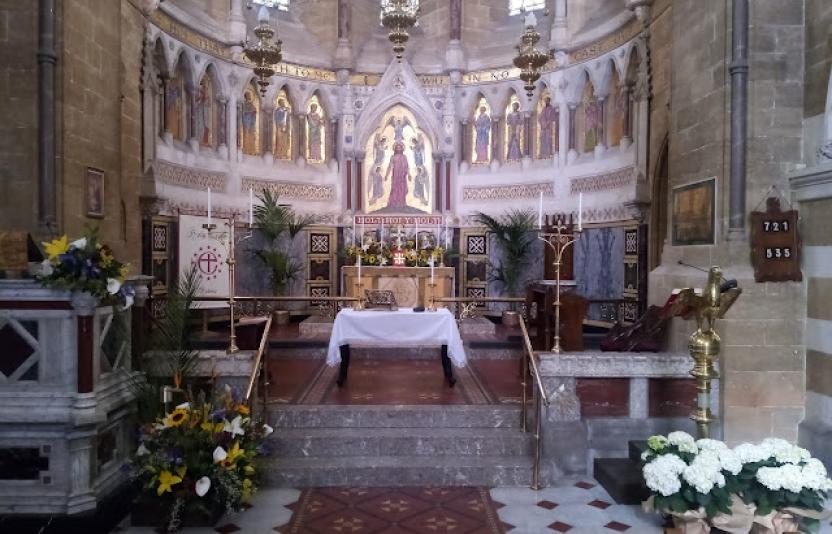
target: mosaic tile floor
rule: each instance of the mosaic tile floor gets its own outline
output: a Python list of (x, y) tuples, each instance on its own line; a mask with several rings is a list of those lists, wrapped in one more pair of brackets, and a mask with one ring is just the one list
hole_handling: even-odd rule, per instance
[[(524, 487), (505, 487), (488, 490), (477, 488), (327, 488), (301, 491), (290, 489), (264, 489), (257, 494), (247, 510), (223, 518), (214, 529), (202, 528), (184, 528), (184, 534), (233, 533), (327, 534), (332, 533), (373, 534), (416, 533), (493, 534), (500, 533), (535, 534), (549, 532), (568, 532), (572, 534), (585, 534), (625, 532), (631, 534), (661, 534), (661, 519), (657, 516), (644, 514), (639, 507), (616, 505), (606, 492), (591, 479), (564, 479), (554, 486), (537, 492)], [(151, 534), (153, 529), (124, 526), (119, 532), (134, 534)]]

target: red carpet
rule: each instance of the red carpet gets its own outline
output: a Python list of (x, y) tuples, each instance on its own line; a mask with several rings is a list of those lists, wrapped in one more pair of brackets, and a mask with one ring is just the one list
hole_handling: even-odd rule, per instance
[(298, 502), (290, 506), (294, 513), (288, 524), (275, 530), (284, 534), (317, 534), (350, 533), (354, 534), (385, 533), (419, 534), (423, 533), (494, 534), (506, 532), (507, 526), (499, 521), (495, 505), (486, 488), (321, 488), (304, 490)]

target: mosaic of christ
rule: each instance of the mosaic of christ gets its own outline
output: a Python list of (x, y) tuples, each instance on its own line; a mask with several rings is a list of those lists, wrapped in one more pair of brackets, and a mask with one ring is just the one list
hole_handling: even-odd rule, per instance
[(419, 128), (413, 114), (404, 106), (394, 106), (383, 115), (378, 127), (371, 135), (367, 142), (364, 164), (364, 195), (367, 212), (394, 213), (409, 213), (432, 212), (432, 170), (433, 165), (432, 146), (428, 135)]

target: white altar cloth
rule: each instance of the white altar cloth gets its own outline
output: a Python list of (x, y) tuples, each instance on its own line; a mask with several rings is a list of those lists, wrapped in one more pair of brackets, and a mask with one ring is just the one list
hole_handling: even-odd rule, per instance
[(455, 318), (448, 309), (441, 308), (434, 312), (415, 312), (410, 308), (401, 308), (396, 311), (372, 310), (357, 311), (350, 309), (345, 309), (339, 312), (335, 319), (327, 353), (327, 364), (333, 366), (341, 363), (340, 346), (345, 345), (384, 347), (439, 346), (448, 345), (448, 357), (458, 367), (466, 366), (466, 357), (462, 341)]

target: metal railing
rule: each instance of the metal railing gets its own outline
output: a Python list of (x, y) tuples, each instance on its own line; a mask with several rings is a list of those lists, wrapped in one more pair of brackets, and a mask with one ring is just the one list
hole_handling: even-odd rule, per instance
[(549, 397), (542, 382), (537, 365), (537, 358), (532, 347), (525, 321), (522, 315), (519, 320), (524, 346), (524, 354), (521, 367), (522, 385), (522, 402), (521, 425), (522, 431), (528, 432), (528, 386), (527, 381), (530, 375), (530, 371), (536, 385), (532, 390), (536, 390), (534, 396), (535, 412), (535, 429), (534, 433), (535, 449), (531, 488), (537, 490), (541, 488), (540, 479), (540, 471), (542, 448), (541, 423), (543, 415), (542, 408), (544, 404), (548, 407), (549, 403)]
[(268, 344), (272, 322), (272, 316), (270, 313), (266, 318), (265, 324), (253, 364), (245, 396), (245, 402), (254, 413), (254, 403), (251, 398), (256, 392), (256, 386), (259, 381), (260, 387), (260, 394), (262, 402), (262, 419), (268, 423), (268, 391), (270, 384), (268, 358), (269, 349)]
[(491, 302), (518, 303), (525, 305), (527, 299), (519, 297), (490, 297), (485, 296), (481, 297), (435, 297), (434, 302), (438, 304), (443, 303), (454, 304), (454, 309), (457, 319), (463, 319), (472, 317), (476, 308), (483, 304)]

